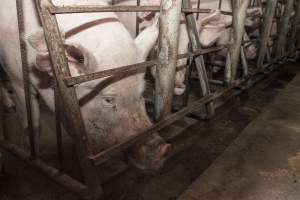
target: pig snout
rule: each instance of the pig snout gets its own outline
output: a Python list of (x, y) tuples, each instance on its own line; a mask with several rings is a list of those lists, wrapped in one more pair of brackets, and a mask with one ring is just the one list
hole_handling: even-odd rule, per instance
[(156, 135), (154, 137), (149, 140), (145, 143), (136, 146), (134, 152), (134, 156), (133, 160), (136, 167), (145, 170), (157, 171), (161, 169), (164, 165), (164, 163), (168, 155), (171, 151), (172, 145), (165, 142), (160, 136)]
[(184, 93), (186, 89), (186, 85), (183, 83), (175, 83), (174, 92), (175, 95), (179, 96), (183, 94)]
[(257, 48), (253, 45), (252, 45), (248, 47), (246, 51), (246, 55), (247, 59), (255, 59), (256, 57), (257, 52)]

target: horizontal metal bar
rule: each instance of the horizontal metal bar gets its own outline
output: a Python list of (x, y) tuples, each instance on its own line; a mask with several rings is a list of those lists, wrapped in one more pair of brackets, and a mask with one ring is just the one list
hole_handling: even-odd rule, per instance
[[(52, 6), (48, 7), (49, 10), (51, 14), (75, 13), (98, 12), (160, 12), (160, 6), (135, 6), (126, 5), (122, 6)], [(187, 13), (210, 13), (214, 10), (210, 9), (206, 9), (188, 8), (182, 8), (182, 12)], [(227, 15), (231, 15), (231, 12), (225, 11), (221, 11), (222, 14)]]
[(33, 159), (28, 152), (26, 152), (22, 149), (16, 145), (8, 142), (6, 141), (0, 141), (0, 148), (15, 156), (20, 159), (24, 161), (32, 167), (48, 177), (49, 178), (56, 183), (62, 186), (71, 192), (84, 198), (88, 197), (90, 193), (90, 192), (87, 186), (67, 175), (63, 173), (57, 169), (51, 166), (50, 166), (43, 161), (39, 159)]
[[(67, 86), (72, 86), (76, 84), (80, 84), (85, 82), (90, 81), (97, 79), (103, 78), (114, 75), (120, 75), (126, 73), (130, 73), (142, 71), (148, 68), (148, 67), (152, 67), (156, 65), (157, 64), (157, 60), (151, 60), (153, 61), (148, 61), (141, 63), (134, 64), (121, 67), (102, 71), (84, 75), (73, 77), (67, 77), (65, 78), (65, 82)], [(177, 59), (180, 59), (192, 57), (196, 55), (206, 54), (211, 52), (218, 51), (226, 47), (222, 46), (219, 46), (217, 47), (203, 49), (178, 55)]]

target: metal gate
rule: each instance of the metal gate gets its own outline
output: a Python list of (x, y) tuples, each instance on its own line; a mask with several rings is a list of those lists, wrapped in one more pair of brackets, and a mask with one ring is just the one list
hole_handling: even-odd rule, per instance
[[(294, 44), (291, 49), (286, 48), (288, 42), (295, 41), (300, 18), (300, 1), (288, 0), (283, 1), (271, 0), (264, 2), (257, 0), (233, 0), (232, 13), (223, 11), (222, 14), (233, 16), (232, 35), (230, 44), (226, 46), (219, 46), (203, 49), (200, 44), (197, 31), (195, 13), (208, 13), (213, 10), (201, 9), (201, 1), (198, 1), (197, 8), (192, 8), (191, 0), (162, 0), (161, 6), (140, 6), (140, 1), (137, 2), (137, 6), (65, 6), (61, 7), (53, 5), (50, 0), (36, 0), (36, 5), (43, 27), (53, 66), (52, 67), (55, 82), (58, 156), (61, 164), (62, 156), (61, 147), (60, 116), (62, 119), (62, 123), (71, 135), (75, 142), (80, 164), (84, 178), (84, 184), (66, 174), (60, 169), (53, 168), (41, 160), (36, 154), (30, 107), (29, 82), (24, 40), (20, 39), (22, 54), (24, 81), (26, 96), (28, 120), (30, 131), (31, 150), (29, 154), (19, 147), (9, 142), (5, 137), (0, 143), (0, 147), (26, 161), (32, 166), (42, 172), (54, 181), (80, 196), (89, 199), (98, 199), (102, 192), (101, 181), (97, 175), (97, 167), (126, 149), (154, 133), (168, 126), (187, 115), (205, 107), (205, 118), (209, 118), (215, 115), (214, 101), (230, 93), (235, 89), (242, 89), (250, 87), (256, 80), (254, 75), (269, 73), (276, 69), (275, 65), (284, 62), (289, 58), (294, 56), (299, 47)], [(169, 56), (159, 56), (157, 59), (76, 77), (71, 77), (61, 35), (56, 18), (56, 14), (94, 12), (160, 12), (160, 35), (159, 39), (160, 49), (159, 54)], [(85, 129), (74, 86), (89, 81), (106, 77), (119, 75), (126, 72), (134, 73), (142, 69), (156, 67), (157, 71), (155, 94), (155, 117), (157, 121), (154, 125), (141, 133), (130, 137), (124, 141), (101, 152), (95, 153), (91, 149), (88, 135)], [(195, 66), (202, 96), (199, 100), (188, 104), (189, 89), (185, 94), (184, 107), (177, 112), (171, 113), (173, 84), (176, 68), (176, 60), (190, 57), (195, 64), (186, 68)], [(229, 49), (225, 67), (223, 80), (208, 78), (206, 66), (203, 56), (207, 54), (219, 51), (225, 48)], [(260, 20), (260, 36), (251, 40), (244, 40), (244, 26), (247, 8), (256, 5), (261, 5), (264, 13)], [(184, 16), (191, 47), (188, 53), (177, 55), (178, 42), (178, 30), (182, 13)], [(249, 64), (245, 56), (245, 48), (251, 42), (256, 42), (260, 48), (255, 65)], [(275, 42), (273, 46), (269, 46), (272, 25), (275, 21), (281, 27), (276, 38), (272, 38)], [(22, 19), (22, 1), (16, 0), (19, 12), (19, 25), (20, 35), (24, 30)], [(212, 92), (210, 88), (211, 83), (221, 86), (219, 90)], [(217, 9), (221, 9), (222, 0), (220, 0)], [(289, 15), (295, 10), (294, 16)], [(242, 74), (236, 73), (241, 69)], [(173, 50), (167, 53), (167, 49)]]

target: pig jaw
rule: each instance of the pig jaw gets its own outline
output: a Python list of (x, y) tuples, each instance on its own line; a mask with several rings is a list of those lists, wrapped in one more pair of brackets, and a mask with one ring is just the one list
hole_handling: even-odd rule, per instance
[(161, 137), (156, 134), (150, 139), (146, 142), (141, 144), (136, 145), (133, 149), (132, 158), (133, 164), (138, 168), (144, 170), (157, 171), (161, 169), (164, 165), (164, 163), (167, 157), (171, 151), (171, 144), (165, 143), (165, 142)]

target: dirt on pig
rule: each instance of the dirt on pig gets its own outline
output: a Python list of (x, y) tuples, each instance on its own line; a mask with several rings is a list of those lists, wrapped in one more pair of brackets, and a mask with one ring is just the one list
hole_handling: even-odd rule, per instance
[[(111, 200), (171, 200), (175, 199), (220, 155), (252, 120), (257, 117), (263, 108), (272, 101), (273, 97), (288, 83), (297, 72), (291, 71), (282, 73), (275, 79), (266, 84), (259, 84), (239, 98), (235, 98), (229, 102), (226, 106), (217, 111), (223, 113), (218, 115), (210, 121), (200, 121), (187, 129), (184, 133), (172, 140), (173, 145), (183, 150), (173, 156), (167, 161), (165, 167), (158, 173), (146, 172), (124, 165), (116, 164), (110, 168), (110, 173), (112, 174), (118, 171), (123, 171), (109, 179), (104, 177), (104, 199)], [(4, 154), (5, 168), (5, 173), (0, 176), (0, 200), (73, 200), (78, 198), (68, 192), (50, 181), (42, 175), (28, 167), (28, 165), (7, 154)], [(43, 125), (42, 146), (42, 158), (56, 167), (57, 163), (55, 148), (55, 134), (49, 130), (54, 127), (54, 123), (48, 111), (43, 116), (42, 127)], [(64, 133), (64, 168), (71, 176), (81, 179), (80, 170), (78, 166), (73, 143), (71, 139)], [(6, 128), (15, 143), (20, 143), (19, 134), (21, 129), (14, 114), (6, 114)], [(100, 176), (105, 176), (109, 167), (100, 171)]]

